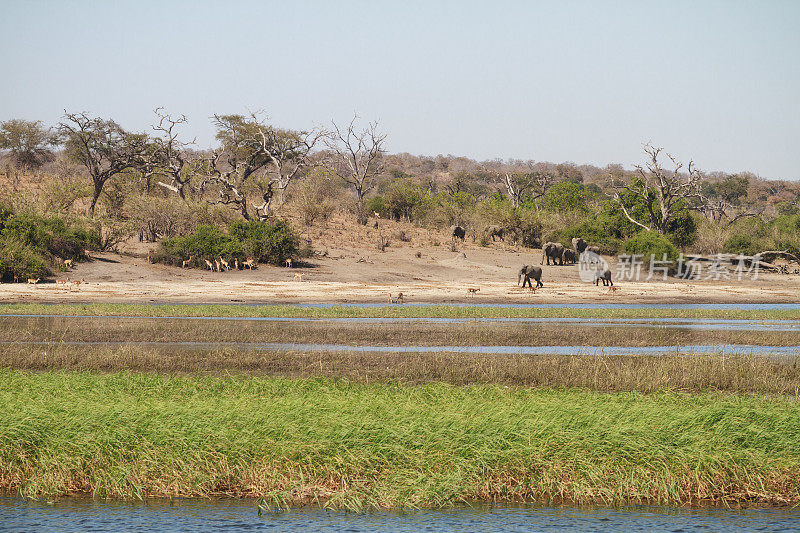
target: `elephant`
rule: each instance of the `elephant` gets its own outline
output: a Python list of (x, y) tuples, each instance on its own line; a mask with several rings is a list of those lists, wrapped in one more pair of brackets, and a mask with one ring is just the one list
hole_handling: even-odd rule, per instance
[(611, 273), (610, 269), (605, 269), (603, 270), (599, 270), (595, 271), (595, 285), (598, 286), (600, 281), (602, 281), (604, 286), (609, 286), (607, 285), (613, 286), (613, 282), (611, 278)]
[(564, 248), (562, 255), (562, 263), (575, 264), (578, 260), (578, 252), (572, 249)]
[(588, 251), (598, 255), (600, 255), (600, 250), (599, 246), (598, 246), (592, 245), (594, 246), (587, 246), (584, 251)]
[(541, 264), (547, 259), (547, 265), (550, 265), (550, 259), (553, 258), (553, 264), (556, 265), (556, 259), (558, 259), (560, 263), (558, 264), (563, 265), (563, 256), (564, 246), (560, 243), (547, 242), (543, 245), (542, 252), (543, 252)]
[(495, 236), (499, 238), (502, 242), (504, 240), (504, 236), (505, 230), (501, 226), (495, 225), (489, 225), (486, 229), (486, 233), (491, 238), (494, 243), (495, 239)]
[(582, 238), (573, 238), (571, 242), (573, 247), (578, 253), (578, 254), (582, 253), (586, 250), (588, 243)]
[(458, 225), (452, 225), (450, 229), (453, 240), (458, 239), (464, 242), (465, 238), (465, 229)]
[(528, 265), (523, 265), (518, 274), (518, 285), (521, 279), (523, 289), (527, 283), (530, 288), (534, 288), (531, 282), (531, 278), (536, 281), (536, 288), (543, 287), (543, 283), (541, 282), (542, 268), (540, 267)]

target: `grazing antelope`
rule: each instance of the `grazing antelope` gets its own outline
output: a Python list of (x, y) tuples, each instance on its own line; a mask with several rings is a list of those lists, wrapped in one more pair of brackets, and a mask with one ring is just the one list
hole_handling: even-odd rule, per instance
[(74, 280), (70, 283), (72, 283), (72, 287), (75, 288), (79, 289), (79, 286), (83, 283), (85, 283), (85, 280), (81, 279), (82, 280)]
[(41, 278), (37, 278), (33, 279), (34, 278), (28, 278), (27, 283), (35, 285), (38, 284)]
[(64, 265), (67, 269), (71, 269), (73, 264), (73, 260), (71, 259), (68, 259), (64, 260)]
[(69, 279), (56, 279), (56, 284), (65, 284), (69, 282)]
[(193, 258), (193, 256), (191, 256), (187, 259), (182, 261), (182, 268), (186, 268), (192, 262)]
[(397, 297), (393, 297), (390, 292), (389, 295), (389, 303), (396, 304), (402, 304), (404, 296), (402, 292), (400, 292)]
[(246, 261), (243, 262), (243, 265), (247, 267), (248, 269), (252, 270), (255, 266), (256, 263), (253, 257), (248, 257)]
[(218, 260), (214, 260), (214, 262), (216, 269), (217, 272), (221, 272), (221, 265), (219, 261)]
[(295, 273), (294, 277), (295, 281), (303, 282), (302, 281), (303, 273)]
[(214, 264), (210, 261), (208, 259), (204, 259), (205, 262), (208, 268), (213, 272), (214, 270)]
[(221, 257), (220, 258), (220, 262), (223, 268), (227, 271), (231, 270), (230, 269), (230, 266), (228, 262)]
[(285, 262), (286, 267), (291, 268), (292, 268), (292, 260), (291, 258), (287, 258)]
[(467, 288), (467, 294), (468, 296), (472, 296), (474, 297), (476, 293), (480, 291), (480, 288), (479, 288), (469, 287), (471, 288)]

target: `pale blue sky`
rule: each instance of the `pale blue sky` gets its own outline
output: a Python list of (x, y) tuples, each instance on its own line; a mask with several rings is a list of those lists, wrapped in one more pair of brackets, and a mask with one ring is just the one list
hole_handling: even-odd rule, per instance
[(630, 166), (642, 161), (641, 142), (652, 141), (685, 160), (693, 158), (702, 170), (751, 171), (768, 178), (800, 179), (800, 1), (590, 2), (284, 2), (251, 1), (211, 2), (16, 1), (0, 0), (0, 119), (21, 118), (57, 123), (64, 110), (89, 112), (114, 119), (131, 130), (147, 129), (156, 105), (190, 118), (188, 130), (202, 148), (214, 143), (209, 115), (264, 109), (276, 125), (295, 128), (348, 120), (356, 110), (364, 119), (379, 119), (391, 152), (464, 155), (479, 159), (512, 158)]

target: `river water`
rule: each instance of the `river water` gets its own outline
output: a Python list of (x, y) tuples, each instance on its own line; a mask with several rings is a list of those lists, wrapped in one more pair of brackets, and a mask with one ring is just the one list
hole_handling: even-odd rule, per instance
[(642, 532), (647, 531), (702, 532), (767, 531), (800, 531), (800, 511), (773, 509), (733, 510), (721, 509), (681, 509), (641, 506), (620, 508), (526, 507), (481, 506), (430, 511), (351, 513), (318, 509), (301, 509), (278, 513), (263, 513), (260, 517), (253, 501), (231, 500), (192, 500), (129, 502), (77, 499), (68, 499), (49, 504), (17, 498), (0, 498), (0, 532), (134, 532), (157, 531), (161, 533), (215, 531), (242, 532), (246, 531), (387, 532), (494, 531), (498, 532), (565, 531), (581, 532), (610, 531)]

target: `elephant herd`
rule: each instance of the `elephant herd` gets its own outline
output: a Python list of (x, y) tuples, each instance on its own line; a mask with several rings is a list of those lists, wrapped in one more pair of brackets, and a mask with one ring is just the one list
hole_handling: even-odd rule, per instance
[[(542, 258), (540, 265), (546, 261), (549, 267), (551, 259), (554, 265), (576, 264), (580, 259), (581, 255), (587, 252), (599, 259), (600, 251), (598, 246), (589, 245), (583, 238), (572, 238), (572, 248), (566, 247), (562, 244), (557, 242), (546, 242), (542, 248)], [(541, 280), (543, 271), (542, 266), (523, 265), (518, 274), (517, 285), (522, 281), (522, 287), (527, 286), (534, 290), (544, 285)], [(602, 281), (604, 286), (613, 286), (610, 269), (606, 266), (596, 269), (593, 273), (593, 280), (596, 287)], [(486, 228), (486, 235), (494, 241), (496, 237), (503, 241), (505, 231), (501, 226), (491, 225)], [(464, 241), (466, 232), (465, 227), (454, 225), (449, 228), (453, 239)], [(535, 288), (532, 281), (536, 283)], [(599, 261), (602, 266), (603, 261)]]

